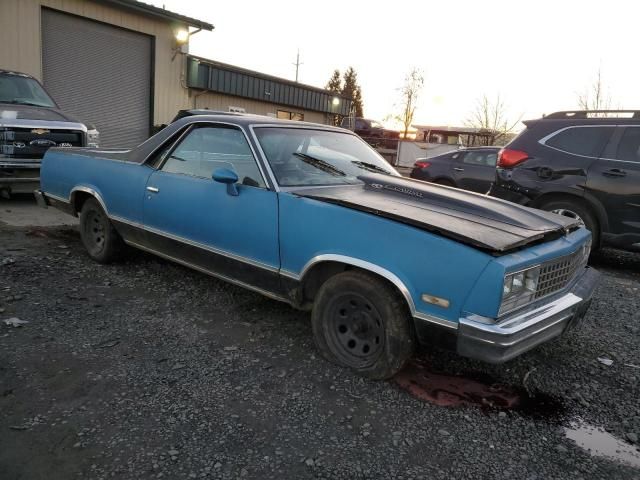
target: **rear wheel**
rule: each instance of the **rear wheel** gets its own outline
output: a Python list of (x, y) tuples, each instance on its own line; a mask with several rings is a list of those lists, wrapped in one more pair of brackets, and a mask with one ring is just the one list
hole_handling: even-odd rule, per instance
[(316, 343), (323, 356), (333, 363), (350, 368), (365, 376), (374, 379), (383, 379), (391, 377), (397, 373), (411, 356), (414, 350), (414, 341), (408, 312), (404, 300), (397, 291), (380, 278), (368, 273), (359, 271), (348, 271), (332, 277), (323, 284), (315, 300), (312, 316), (313, 331)]
[(592, 232), (592, 241), (593, 249), (597, 248), (599, 244), (600, 234), (600, 230), (599, 225), (595, 217), (588, 208), (578, 201), (566, 200), (555, 200), (543, 204), (539, 207), (543, 210), (558, 214), (570, 218), (577, 220), (580, 224)]
[(119, 258), (124, 248), (124, 242), (113, 226), (109, 219), (97, 200), (91, 198), (86, 200), (82, 207), (80, 215), (80, 231), (82, 241), (90, 257), (100, 263), (108, 263)]

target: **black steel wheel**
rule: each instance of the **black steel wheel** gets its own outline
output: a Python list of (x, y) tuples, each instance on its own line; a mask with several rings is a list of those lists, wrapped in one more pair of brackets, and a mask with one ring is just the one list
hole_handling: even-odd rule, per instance
[(363, 367), (371, 366), (375, 361), (384, 347), (384, 326), (382, 318), (375, 306), (366, 298), (356, 292), (349, 292), (331, 299), (328, 306), (328, 320), (325, 326), (327, 341), (330, 348), (342, 363)]
[(405, 301), (396, 289), (378, 276), (363, 271), (355, 270), (341, 273), (332, 277), (323, 284), (315, 299), (312, 317), (314, 336), (318, 348), (325, 358), (339, 365), (350, 368), (370, 378), (383, 379), (391, 377), (401, 369), (414, 352), (414, 338)]
[(116, 259), (121, 254), (124, 244), (120, 236), (111, 223), (107, 215), (98, 202), (94, 199), (87, 199), (83, 205), (80, 215), (80, 231), (82, 241), (90, 257), (95, 260), (101, 263), (108, 263)]

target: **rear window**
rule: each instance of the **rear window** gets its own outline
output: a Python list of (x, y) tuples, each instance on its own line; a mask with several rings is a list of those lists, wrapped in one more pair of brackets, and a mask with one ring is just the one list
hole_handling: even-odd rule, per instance
[(586, 156), (597, 157), (600, 155), (614, 130), (614, 127), (571, 127), (561, 131), (545, 141), (546, 145), (569, 153)]
[(619, 142), (616, 154), (616, 159), (640, 163), (640, 127), (627, 127)]

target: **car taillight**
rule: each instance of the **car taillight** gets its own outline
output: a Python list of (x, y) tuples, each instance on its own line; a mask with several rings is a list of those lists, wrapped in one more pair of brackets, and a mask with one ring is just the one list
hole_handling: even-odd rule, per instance
[(431, 163), (427, 161), (417, 161), (416, 163), (415, 161), (414, 167), (419, 168), (426, 168), (430, 167)]
[(499, 152), (498, 165), (500, 167), (509, 168), (514, 166), (524, 161), (530, 157), (526, 152), (518, 150), (504, 148)]

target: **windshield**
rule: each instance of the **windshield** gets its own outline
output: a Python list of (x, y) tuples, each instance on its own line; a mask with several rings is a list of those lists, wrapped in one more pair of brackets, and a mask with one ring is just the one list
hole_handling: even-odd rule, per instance
[(347, 133), (308, 129), (299, 129), (271, 127), (267, 128), (255, 128), (256, 135), (279, 184), (283, 186), (299, 186), (353, 184), (362, 183), (357, 177), (373, 172), (397, 176), (399, 175), (390, 165), (367, 144), (358, 137)]
[(372, 128), (378, 128), (382, 129), (385, 127), (382, 124), (374, 120), (373, 119), (370, 123)]
[(18, 104), (56, 108), (55, 104), (37, 81), (31, 78), (15, 75), (0, 74), (0, 103)]

